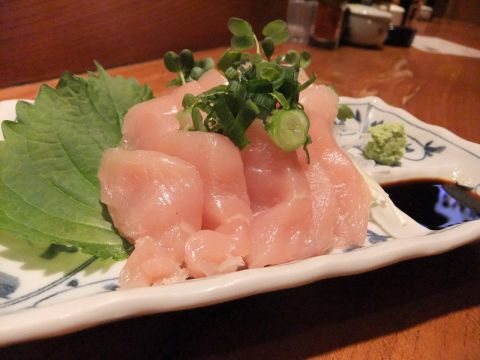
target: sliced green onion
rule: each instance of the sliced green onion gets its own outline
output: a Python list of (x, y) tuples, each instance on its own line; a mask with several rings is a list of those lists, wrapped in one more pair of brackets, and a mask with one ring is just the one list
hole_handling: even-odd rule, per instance
[(308, 117), (304, 111), (296, 109), (294, 110), (278, 110), (274, 112), (267, 126), (267, 130), (274, 143), (283, 150), (287, 152), (293, 151), (307, 143), (310, 123)]
[(246, 99), (247, 91), (245, 83), (242, 83), (234, 80), (230, 82), (228, 86), (228, 90), (232, 93), (235, 98), (242, 99)]
[(230, 138), (230, 139), (235, 145), (241, 149), (248, 145), (249, 142), (245, 135), (245, 129), (236, 119), (232, 114), (228, 106), (224, 96), (219, 96), (217, 100), (214, 105), (214, 110), (217, 116), (219, 124), (220, 125), (224, 135)]
[(236, 118), (236, 119), (242, 126), (244, 130), (248, 128), (255, 119), (260, 113), (260, 109), (259, 108), (253, 101), (249, 99), (241, 109)]
[(288, 101), (284, 96), (283, 94), (277, 91), (274, 91), (274, 92), (270, 94), (279, 102), (283, 109), (288, 110), (290, 107), (290, 105)]
[(240, 51), (234, 50), (227, 50), (218, 61), (217, 64), (218, 69), (224, 72), (233, 65), (233, 63), (240, 60), (241, 55)]
[(251, 93), (270, 93), (273, 91), (273, 87), (271, 82), (267, 80), (263, 79), (254, 79), (247, 82), (247, 91)]
[(282, 84), (282, 86), (277, 90), (282, 93), (292, 106), (298, 104), (299, 98), (298, 82), (295, 80), (289, 79), (285, 79)]
[(308, 87), (316, 81), (317, 77), (315, 73), (313, 73), (309, 79), (304, 83), (299, 86), (298, 91), (300, 92), (307, 88)]
[(274, 63), (263, 62), (256, 65), (256, 74), (258, 79), (267, 80), (273, 87), (275, 89), (279, 88), (282, 84), (284, 80), (285, 75), (284, 73), (284, 69), (280, 66)]
[(195, 130), (200, 131), (204, 131), (206, 130), (204, 125), (202, 116), (198, 107), (193, 107), (191, 112), (192, 120)]
[(259, 108), (260, 110), (258, 117), (265, 121), (267, 118), (275, 108), (275, 100), (269, 95), (271, 94), (265, 94), (255, 93), (251, 95), (251, 98)]

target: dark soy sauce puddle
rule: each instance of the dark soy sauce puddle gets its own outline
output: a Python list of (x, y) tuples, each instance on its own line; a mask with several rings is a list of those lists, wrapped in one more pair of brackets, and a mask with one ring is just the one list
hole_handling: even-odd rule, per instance
[(383, 189), (387, 192), (395, 205), (419, 223), (432, 230), (436, 230), (443, 229), (449, 226), (462, 223), (473, 220), (480, 219), (480, 196), (469, 189), (458, 185), (453, 182), (441, 179), (415, 179), (382, 184)]

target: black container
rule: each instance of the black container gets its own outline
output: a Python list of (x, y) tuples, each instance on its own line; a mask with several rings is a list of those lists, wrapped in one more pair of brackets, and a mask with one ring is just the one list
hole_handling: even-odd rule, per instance
[(416, 29), (410, 27), (402, 26), (391, 26), (389, 30), (387, 38), (385, 42), (386, 45), (396, 46), (403, 47), (410, 47), (412, 43), (416, 33)]

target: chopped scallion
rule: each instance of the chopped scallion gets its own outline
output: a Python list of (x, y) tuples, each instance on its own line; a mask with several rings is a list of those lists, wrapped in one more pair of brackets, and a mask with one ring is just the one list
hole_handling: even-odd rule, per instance
[(287, 152), (293, 151), (307, 143), (309, 136), (308, 134), (310, 123), (308, 118), (304, 111), (297, 109), (292, 110), (278, 110), (274, 112), (269, 121), (267, 126), (267, 130), (274, 143), (283, 150)]

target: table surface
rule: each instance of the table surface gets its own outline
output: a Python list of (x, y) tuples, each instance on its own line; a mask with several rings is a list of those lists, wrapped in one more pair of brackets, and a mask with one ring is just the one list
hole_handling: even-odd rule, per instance
[[(365, 274), (326, 280), (298, 288), (256, 296), (206, 308), (121, 321), (61, 337), (17, 345), (1, 350), (6, 358), (75, 358), (132, 357), (165, 358), (254, 359), (259, 358), (286, 359), (297, 358), (330, 359), (478, 359), (480, 352), (480, 246), (478, 242), (445, 254), (409, 261)], [(371, 95), (379, 96), (389, 104), (403, 108), (425, 122), (440, 125), (473, 142), (480, 142), (479, 116), (480, 110), (480, 59), (425, 53), (412, 48), (385, 47), (382, 51), (345, 46), (333, 51), (309, 48), (313, 58), (310, 70), (317, 73), (322, 82), (334, 85), (341, 95), (359, 97)], [(480, 27), (466, 23), (442, 20), (429, 23), (416, 23), (419, 33), (440, 37), (480, 49)], [(149, 84), (157, 96), (167, 91), (164, 86), (173, 76), (164, 69), (161, 59), (112, 69), (110, 73), (136, 77), (140, 82)], [(36, 83), (15, 87), (0, 89), (0, 100), (12, 98), (34, 98), (40, 85)], [(218, 58), (224, 49), (213, 49), (201, 53)], [(292, 48), (301, 49), (298, 45), (288, 44)], [(46, 81), (53, 86), (56, 80)]]

